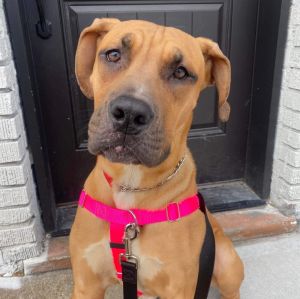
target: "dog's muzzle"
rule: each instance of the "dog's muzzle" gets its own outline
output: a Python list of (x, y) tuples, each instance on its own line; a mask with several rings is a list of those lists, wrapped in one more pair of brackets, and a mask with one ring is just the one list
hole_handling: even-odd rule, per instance
[(156, 166), (166, 159), (170, 152), (170, 148), (165, 135), (164, 128), (159, 115), (157, 107), (153, 106), (144, 100), (139, 99), (132, 96), (124, 95), (120, 95), (105, 104), (94, 111), (89, 123), (89, 133), (88, 148), (91, 153), (97, 155), (103, 155), (108, 159), (113, 162), (129, 164), (142, 164), (151, 167)]

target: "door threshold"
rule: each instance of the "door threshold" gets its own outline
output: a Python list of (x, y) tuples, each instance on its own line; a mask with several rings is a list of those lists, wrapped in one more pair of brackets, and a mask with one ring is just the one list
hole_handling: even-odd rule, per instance
[(250, 208), (265, 205), (266, 201), (260, 198), (245, 182), (241, 181), (231, 181), (229, 182), (223, 182), (211, 184), (203, 184), (198, 185), (198, 190), (203, 196), (205, 200), (207, 206), (210, 211), (213, 212), (231, 211), (232, 210)]

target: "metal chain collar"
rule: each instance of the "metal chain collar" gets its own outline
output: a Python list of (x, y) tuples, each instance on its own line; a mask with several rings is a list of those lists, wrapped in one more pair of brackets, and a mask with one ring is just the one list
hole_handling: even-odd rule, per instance
[(149, 187), (141, 188), (134, 188), (127, 185), (121, 185), (119, 186), (120, 192), (141, 192), (151, 190), (159, 187), (163, 185), (172, 179), (178, 172), (184, 163), (186, 156), (184, 155), (179, 161), (176, 165), (172, 173), (163, 180), (157, 184)]

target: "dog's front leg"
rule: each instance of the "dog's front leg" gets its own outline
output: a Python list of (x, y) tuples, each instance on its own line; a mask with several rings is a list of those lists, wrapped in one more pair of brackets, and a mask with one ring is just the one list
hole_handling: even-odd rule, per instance
[(208, 212), (210, 222), (211, 222), (214, 232), (216, 244), (216, 250), (215, 263), (213, 277), (213, 281), (219, 289), (221, 295), (221, 299), (240, 299), (240, 287), (244, 278), (244, 268), (243, 264), (234, 247), (231, 241), (224, 233), (222, 229), (214, 217)]
[(109, 286), (118, 282), (114, 274), (114, 268), (110, 261), (111, 257), (109, 252), (107, 246), (103, 244), (103, 240), (95, 243), (92, 243), (84, 249), (72, 248), (71, 253), (73, 273), (73, 281), (74, 283), (72, 299), (104, 299), (104, 295), (106, 290)]
[(72, 299), (103, 299), (106, 290), (109, 286), (118, 282), (115, 272), (112, 256), (110, 250), (108, 236), (108, 225), (104, 222), (100, 222), (95, 217), (91, 217), (85, 210), (79, 209), (77, 213), (71, 232), (69, 242), (70, 252), (73, 274), (73, 282), (74, 282)]
[(112, 284), (117, 283), (117, 279), (111, 275), (112, 271), (107, 271), (109, 266), (106, 261), (106, 259), (103, 255), (103, 250), (101, 242), (97, 242), (92, 244), (83, 251), (80, 250), (74, 253), (74, 248), (71, 252), (72, 260), (73, 276), (73, 280), (74, 284), (73, 289), (72, 299), (104, 299), (104, 295), (107, 288)]

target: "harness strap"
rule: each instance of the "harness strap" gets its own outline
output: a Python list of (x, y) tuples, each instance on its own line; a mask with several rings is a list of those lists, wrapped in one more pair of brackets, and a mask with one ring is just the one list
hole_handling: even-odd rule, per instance
[(200, 203), (200, 210), (204, 213), (205, 217), (206, 227), (206, 231), (204, 241), (201, 252), (199, 262), (199, 270), (197, 283), (195, 293), (194, 299), (205, 299), (207, 298), (210, 287), (214, 266), (215, 258), (215, 240), (212, 228), (207, 215), (204, 200), (201, 194), (199, 192), (198, 196)]
[(122, 270), (119, 258), (121, 253), (125, 254), (125, 246), (123, 242), (123, 236), (125, 225), (113, 223), (110, 223), (110, 245), (113, 258), (115, 267), (116, 269), (118, 279), (122, 279)]
[[(199, 201), (196, 194), (185, 199), (180, 202), (173, 202), (168, 204), (165, 208), (156, 210), (134, 209), (130, 210), (132, 211), (136, 217), (138, 225), (142, 226), (148, 224), (162, 222), (167, 221), (172, 222), (189, 215), (199, 209)], [(132, 214), (127, 210), (120, 209), (109, 206), (93, 198), (82, 189), (78, 203), (81, 207), (86, 209), (99, 218), (111, 223), (121, 224), (125, 225), (134, 221)]]

